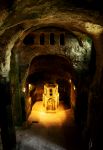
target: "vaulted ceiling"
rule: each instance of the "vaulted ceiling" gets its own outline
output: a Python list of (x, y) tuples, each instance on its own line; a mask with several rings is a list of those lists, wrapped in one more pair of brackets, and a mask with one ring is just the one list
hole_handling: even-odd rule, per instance
[[(97, 0), (86, 0), (82, 2), (80, 0), (78, 1), (75, 0), (71, 1), (63, 0), (65, 1), (55, 0), (52, 1), (48, 0), (44, 1), (42, 0), (36, 1), (38, 0), (27, 1), (29, 0), (14, 0), (6, 1), (8, 0), (3, 0), (0, 6), (1, 7), (0, 14), (0, 67), (0, 75), (4, 76), (8, 76), (8, 72), (10, 71), (10, 64), (11, 52), (20, 49), (22, 41), (27, 34), (34, 30), (39, 29), (43, 27), (52, 26), (63, 28), (66, 30), (75, 31), (81, 32), (86, 34), (91, 37), (94, 41), (98, 39), (98, 35), (99, 36), (103, 34), (103, 20), (102, 9), (98, 9), (101, 3), (100, 0), (97, 4)], [(97, 41), (95, 44), (98, 47)], [(101, 57), (103, 56), (98, 55)]]

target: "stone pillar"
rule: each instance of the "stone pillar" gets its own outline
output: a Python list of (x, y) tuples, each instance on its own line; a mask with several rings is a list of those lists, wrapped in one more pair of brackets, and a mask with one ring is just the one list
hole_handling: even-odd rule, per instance
[(45, 45), (48, 45), (46, 46), (50, 45), (50, 33), (48, 32), (46, 32), (45, 37)]
[(0, 83), (0, 98), (1, 96), (0, 101), (0, 122), (1, 132), (1, 136), (3, 148), (3, 150), (12, 150), (16, 148), (16, 138), (14, 126), (13, 121), (13, 119), (11, 105), (11, 96), (10, 85), (9, 81), (6, 81), (6, 78), (1, 78)]
[(16, 54), (12, 53), (11, 66), (10, 74), (10, 78), (12, 93), (12, 108), (13, 112), (14, 120), (15, 125), (21, 125), (22, 121), (22, 114), (21, 99), (21, 90), (20, 90), (21, 88), (19, 74), (20, 76), (19, 69), (19, 65), (18, 54)]
[(94, 43), (96, 51), (96, 68), (95, 75), (93, 79), (93, 80), (89, 93), (88, 110), (87, 126), (87, 130), (85, 135), (87, 139), (89, 147), (94, 150), (96, 150), (103, 149), (103, 137), (102, 139), (103, 133), (103, 51), (103, 37), (100, 35), (98, 35), (94, 37)]
[(39, 32), (36, 32), (35, 35), (35, 44), (33, 44), (37, 46), (40, 45), (40, 36)]
[(70, 89), (70, 95), (71, 107), (74, 111), (75, 108), (76, 102), (76, 91), (74, 90), (76, 90), (74, 85), (72, 81), (70, 80), (69, 79)]
[(56, 32), (55, 35), (55, 44), (58, 46), (60, 46), (60, 32)]

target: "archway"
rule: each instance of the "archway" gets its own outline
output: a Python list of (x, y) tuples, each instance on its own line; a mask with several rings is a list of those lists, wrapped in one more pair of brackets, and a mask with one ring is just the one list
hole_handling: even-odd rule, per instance
[(26, 110), (27, 118), (29, 116), (33, 106), (36, 102), (38, 102), (42, 101), (43, 94), (44, 90), (44, 85), (48, 83), (49, 84), (58, 84), (59, 99), (60, 103), (64, 102), (63, 106), (64, 104), (65, 109), (70, 109), (74, 107), (75, 107), (75, 94), (74, 83), (73, 83), (75, 79), (74, 73), (71, 61), (63, 56), (59, 55), (53, 55), (49, 54), (47, 55), (42, 55), (34, 57), (30, 64), (27, 77), (26, 80)]

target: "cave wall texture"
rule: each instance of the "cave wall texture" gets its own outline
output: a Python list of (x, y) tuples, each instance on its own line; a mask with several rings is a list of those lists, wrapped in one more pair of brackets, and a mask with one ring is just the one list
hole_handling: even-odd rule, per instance
[[(83, 92), (86, 93), (86, 97), (88, 100), (88, 111), (87, 120), (85, 124), (85, 136), (89, 132), (89, 136), (92, 140), (94, 149), (100, 148), (98, 147), (102, 145), (102, 139), (101, 139), (103, 122), (102, 120), (103, 116), (103, 54), (103, 10), (101, 1), (93, 0), (89, 0), (79, 1), (75, 0), (71, 1), (63, 0), (44, 0), (46, 1), (40, 0), (11, 0), (9, 1), (5, 0), (1, 0), (0, 9), (0, 88), (2, 88), (3, 93), (0, 100), (1, 107), (6, 109), (1, 110), (11, 113), (11, 109), (8, 109), (12, 103), (16, 108), (13, 107), (14, 111), (14, 119), (21, 121), (21, 112), (17, 114), (17, 109), (21, 110), (20, 102), (19, 71), (17, 70), (22, 69), (21, 78), (22, 81), (26, 73), (28, 73), (28, 66), (34, 57), (40, 54), (52, 53), (53, 54), (62, 54), (71, 58), (73, 64), (74, 70), (78, 68), (78, 66), (81, 71), (81, 68), (87, 71), (90, 64), (86, 64), (86, 60), (90, 58), (91, 52), (94, 48), (95, 52), (95, 55), (92, 54), (93, 59), (91, 71), (91, 76), (88, 71), (87, 74), (80, 74), (76, 83), (77, 85), (77, 97), (81, 99)], [(23, 41), (26, 36), (30, 33), (35, 31), (38, 32), (41, 28), (52, 27), (57, 27), (61, 30), (62, 29), (68, 33), (70, 40), (66, 40), (65, 46), (58, 51), (58, 45), (52, 48), (51, 46), (46, 46), (41, 50), (41, 46), (30, 46), (24, 45)], [(85, 48), (85, 44), (83, 41), (84, 34), (92, 40), (93, 46), (88, 44), (88, 48)], [(7, 94), (7, 88), (10, 83), (11, 85), (11, 92), (16, 91), (14, 95), (10, 96), (10, 95), (5, 98), (4, 94)], [(12, 121), (12, 117), (8, 122), (8, 126), (13, 129)], [(78, 117), (82, 112), (76, 114), (78, 125), (82, 121), (78, 121)], [(82, 107), (79, 102), (76, 112)], [(11, 99), (18, 99), (18, 101), (11, 102)], [(82, 37), (82, 47), (80, 44), (80, 37)], [(89, 89), (83, 91), (83, 87), (83, 86)], [(14, 136), (13, 132), (9, 132), (11, 136)], [(84, 61), (85, 54), (89, 56), (85, 58), (85, 62)], [(5, 118), (8, 118), (7, 114), (5, 114)], [(79, 62), (74, 63), (76, 59)], [(81, 53), (83, 57), (79, 57)], [(95, 72), (92, 68), (95, 67)], [(74, 35), (70, 35), (71, 32)], [(24, 67), (18, 68), (24, 65)], [(49, 50), (47, 53), (47, 48)], [(84, 65), (81, 63), (83, 61)], [(79, 46), (79, 49), (76, 48)], [(7, 99), (7, 101), (4, 100)]]

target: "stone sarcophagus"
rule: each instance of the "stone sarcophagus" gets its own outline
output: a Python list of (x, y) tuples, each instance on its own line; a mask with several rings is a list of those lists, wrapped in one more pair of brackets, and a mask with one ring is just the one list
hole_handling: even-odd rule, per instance
[(43, 105), (45, 109), (45, 111), (56, 111), (58, 107), (59, 103), (59, 97), (58, 88), (58, 84), (54, 83), (56, 84), (45, 84), (44, 86), (43, 101)]

